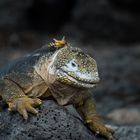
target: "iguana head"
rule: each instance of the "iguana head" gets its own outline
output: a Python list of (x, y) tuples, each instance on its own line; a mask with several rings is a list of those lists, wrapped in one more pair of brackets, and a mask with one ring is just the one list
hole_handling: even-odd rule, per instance
[(66, 44), (66, 45), (58, 49), (51, 58), (51, 62), (48, 69), (49, 74), (51, 75), (55, 74), (56, 76), (57, 81), (66, 84), (76, 87), (83, 88), (91, 88), (95, 86), (99, 81), (98, 71), (97, 68), (96, 61), (90, 56), (84, 52), (80, 49), (75, 47), (72, 47)]

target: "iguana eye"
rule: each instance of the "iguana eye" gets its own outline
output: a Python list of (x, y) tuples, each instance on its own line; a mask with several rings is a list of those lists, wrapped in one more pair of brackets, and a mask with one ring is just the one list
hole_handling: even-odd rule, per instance
[(74, 71), (78, 69), (78, 64), (73, 60), (72, 60), (68, 62), (66, 66), (71, 70)]
[(73, 62), (71, 63), (73, 67), (76, 67), (76, 63)]
[(78, 67), (78, 65), (73, 59), (71, 62), (70, 60), (70, 64), (74, 69), (74, 67)]

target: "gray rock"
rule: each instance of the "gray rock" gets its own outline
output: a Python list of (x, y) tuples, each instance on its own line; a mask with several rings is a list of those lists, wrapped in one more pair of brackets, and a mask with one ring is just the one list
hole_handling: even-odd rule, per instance
[[(126, 107), (130, 108), (132, 106), (136, 108), (139, 108), (140, 92), (140, 79), (139, 81), (140, 73), (140, 64), (139, 66), (140, 60), (140, 48), (138, 45), (137, 47), (125, 48), (117, 47), (113, 49), (108, 48), (110, 49), (98, 50), (98, 51), (94, 53), (96, 57), (97, 63), (99, 68), (100, 78), (101, 80), (95, 91), (95, 97), (98, 102), (97, 110), (101, 110), (99, 114), (105, 115), (108, 111), (108, 113), (115, 109)], [(106, 105), (103, 110), (103, 105)]]
[[(36, 116), (30, 114), (28, 120), (26, 121), (17, 113), (10, 113), (6, 110), (8, 109), (2, 111), (0, 114), (0, 139), (3, 140), (26, 140), (39, 140), (43, 139), (50, 140), (96, 140), (94, 139), (103, 140), (105, 139), (101, 138), (95, 138), (95, 137), (83, 123), (80, 119), (76, 113), (74, 113), (72, 107), (71, 109), (71, 106), (69, 111), (65, 108), (57, 105), (54, 101), (46, 100), (48, 101), (44, 101), (43, 105), (39, 108), (39, 114)], [(115, 136), (117, 140), (139, 140), (140, 136), (140, 126), (119, 126), (115, 132)]]
[(111, 112), (108, 114), (107, 113), (107, 117), (111, 119), (114, 122), (118, 124), (140, 124), (140, 109), (139, 109), (135, 107), (131, 108), (133, 107), (123, 107), (125, 108), (116, 109)]
[(118, 131), (117, 129), (115, 135), (117, 139), (118, 140), (140, 140), (140, 132), (139, 134), (140, 130), (140, 125), (136, 126), (125, 126), (119, 127)]
[(1, 112), (0, 115), (0, 139), (3, 140), (26, 140), (33, 140), (31, 139), (38, 140), (42, 139), (51, 140), (87, 140), (85, 139), (91, 140), (95, 140), (95, 138), (93, 134), (88, 129), (78, 117), (73, 115), (75, 114), (71, 114), (66, 108), (59, 106), (53, 101), (48, 100), (44, 102), (39, 109), (39, 114), (36, 116), (30, 114), (28, 120), (26, 121), (17, 113), (9, 113), (6, 108), (6, 110)]

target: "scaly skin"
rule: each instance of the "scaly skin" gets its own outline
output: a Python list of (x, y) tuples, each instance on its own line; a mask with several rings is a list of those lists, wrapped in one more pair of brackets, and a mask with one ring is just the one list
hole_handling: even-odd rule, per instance
[(96, 133), (104, 136), (109, 139), (113, 139), (112, 135), (113, 131), (112, 129), (106, 127), (99, 118), (96, 112), (95, 107), (95, 102), (89, 93), (88, 89), (95, 87), (99, 80), (97, 67), (96, 62), (93, 58), (83, 52), (81, 49), (72, 47), (64, 39), (60, 40), (54, 40), (54, 43), (50, 43), (49, 47), (44, 47), (36, 51), (31, 54), (20, 59), (15, 62), (8, 67), (0, 71), (0, 94), (2, 98), (9, 106), (9, 111), (18, 111), (26, 120), (28, 117), (27, 111), (37, 115), (38, 111), (33, 107), (41, 105), (41, 99), (47, 98), (49, 96), (53, 96), (57, 101), (61, 105), (72, 104), (76, 109), (92, 131)]

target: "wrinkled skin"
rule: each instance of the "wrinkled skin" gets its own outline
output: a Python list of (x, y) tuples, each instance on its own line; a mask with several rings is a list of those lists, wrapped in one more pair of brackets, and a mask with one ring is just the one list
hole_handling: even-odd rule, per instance
[[(53, 44), (50, 48), (46, 47), (40, 49), (27, 56), (23, 57), (1, 71), (0, 76), (0, 94), (2, 98), (9, 106), (9, 111), (18, 111), (26, 120), (28, 117), (28, 112), (35, 114), (39, 113), (34, 107), (41, 105), (42, 101), (40, 100), (51, 96), (55, 98), (59, 105), (73, 104), (73, 105), (86, 123), (93, 132), (104, 136), (108, 139), (114, 139), (112, 135), (113, 131), (112, 129), (105, 126), (99, 118), (96, 113), (95, 106), (95, 101), (91, 96), (88, 91), (91, 88), (95, 87), (99, 80), (98, 72), (96, 62), (93, 58), (86, 54), (81, 50), (77, 48), (72, 47), (67, 44), (63, 43), (63, 41), (58, 41)], [(59, 47), (54, 46), (58, 44)], [(61, 47), (62, 43), (64, 45)]]

